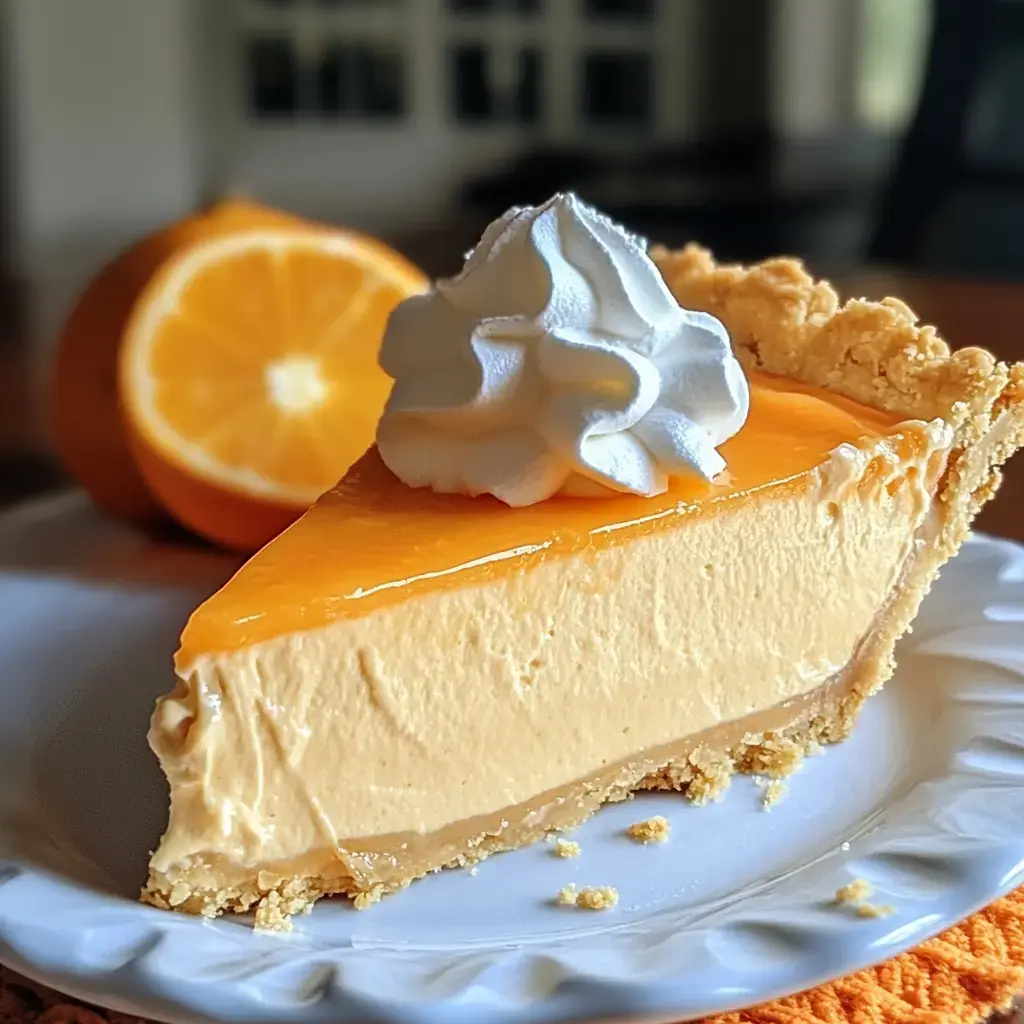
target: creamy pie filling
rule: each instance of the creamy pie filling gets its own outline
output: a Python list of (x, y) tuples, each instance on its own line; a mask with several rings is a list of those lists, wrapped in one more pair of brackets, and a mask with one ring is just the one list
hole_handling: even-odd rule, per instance
[[(682, 527), (494, 580), (486, 588), (456, 588), (216, 657), (198, 657), (154, 714), (150, 740), (171, 783), (171, 822), (151, 865), (150, 900), (205, 911), (251, 903), (286, 879), (309, 879), (308, 899), (329, 891), (372, 894), (447, 864), (532, 841), (548, 830), (574, 825), (602, 803), (645, 785), (701, 786), (791, 746), (842, 738), (852, 699), (886, 678), (892, 642), (914, 613), (923, 586), (905, 588), (913, 606), (892, 612), (894, 636), (879, 635), (878, 617), (933, 529), (934, 497), (949, 454), (950, 430), (939, 422), (901, 424), (900, 435), (840, 446), (819, 469), (779, 483), (757, 503), (757, 516), (742, 515), (740, 501), (701, 508)], [(916, 456), (907, 460), (899, 440), (911, 435)]]

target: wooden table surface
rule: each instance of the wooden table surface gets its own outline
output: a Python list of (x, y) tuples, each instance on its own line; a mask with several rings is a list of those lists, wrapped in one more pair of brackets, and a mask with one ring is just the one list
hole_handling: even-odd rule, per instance
[[(953, 347), (976, 345), (989, 349), (1006, 361), (1024, 361), (1024, 284), (999, 284), (934, 278), (877, 268), (835, 277), (835, 283), (842, 296), (879, 299), (891, 294), (907, 302), (924, 322), (934, 324)], [(62, 481), (46, 457), (45, 441), (31, 425), (33, 421), (26, 359), (15, 344), (0, 345), (0, 501), (57, 485)], [(1024, 454), (1009, 469), (1000, 494), (978, 519), (977, 528), (991, 533), (1024, 541)], [(1024, 1024), (1024, 1006), (1014, 1014), (1000, 1019), (1000, 1024)]]

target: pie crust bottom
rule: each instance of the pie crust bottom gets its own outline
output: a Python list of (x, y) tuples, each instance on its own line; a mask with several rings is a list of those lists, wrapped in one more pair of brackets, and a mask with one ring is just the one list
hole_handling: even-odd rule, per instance
[(892, 675), (894, 643), (907, 628), (938, 569), (946, 557), (935, 529), (906, 567), (898, 588), (847, 666), (822, 686), (803, 696), (603, 768), (568, 785), (502, 811), (459, 822), (428, 835), (397, 834), (345, 841), (344, 851), (320, 850), (290, 862), (243, 868), (213, 860), (176, 869), (172, 876), (153, 871), (141, 898), (155, 906), (208, 916), (254, 911), (259, 929), (288, 930), (291, 916), (308, 911), (320, 897), (339, 893), (353, 898), (357, 907), (364, 908), (424, 875), (448, 867), (467, 867), (491, 855), (534, 843), (552, 832), (574, 828), (592, 815), (604, 803), (622, 800), (641, 790), (675, 790), (697, 805), (721, 798), (737, 771), (782, 778), (797, 770), (804, 757), (848, 737), (863, 703)]

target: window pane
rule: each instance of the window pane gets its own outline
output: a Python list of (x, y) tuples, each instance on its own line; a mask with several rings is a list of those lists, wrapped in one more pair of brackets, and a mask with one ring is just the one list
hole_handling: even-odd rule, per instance
[(518, 79), (514, 107), (516, 119), (524, 123), (535, 124), (541, 119), (542, 77), (542, 55), (538, 49), (531, 47), (522, 50), (518, 56)]
[(986, 165), (1007, 170), (1019, 170), (1024, 168), (1024, 107), (1021, 102), (1024, 91), (1024, 50), (1018, 44), (999, 44), (990, 56), (982, 72), (969, 111), (966, 129), (966, 149), (971, 159)]
[(394, 50), (373, 48), (368, 46), (356, 46), (351, 49), (357, 94), (355, 108), (356, 112), (377, 117), (397, 117), (404, 112), (404, 85), (401, 55)]
[(862, 0), (858, 27), (856, 104), (859, 117), (870, 129), (888, 132), (901, 131), (910, 119), (919, 93), (927, 53), (930, 7), (927, 0)]
[(317, 110), (327, 116), (352, 115), (379, 118), (397, 117), (404, 113), (405, 105), (403, 65), (401, 55), (393, 49), (379, 48), (364, 44), (345, 44), (334, 42), (325, 49), (317, 69)]
[(344, 108), (344, 104), (348, 91), (346, 77), (347, 64), (343, 48), (337, 43), (330, 43), (324, 50), (317, 68), (316, 83), (317, 108), (319, 113), (326, 115), (338, 115)]
[[(448, 0), (449, 9), (453, 12), (459, 14), (475, 14), (498, 11), (511, 11), (521, 14), (535, 14), (541, 10), (541, 0)], [(566, 0), (559, 0), (559, 2), (566, 2)]]
[(452, 108), (457, 120), (471, 122), (485, 121), (491, 118), (494, 108), (493, 98), (490, 93), (487, 71), (487, 55), (483, 47), (478, 45), (464, 45), (454, 48), (452, 56)]
[[(654, 13), (654, 0), (585, 0), (584, 10), (587, 17), (595, 19), (613, 19), (639, 21), (649, 21), (653, 19)], [(680, 0), (667, 0), (667, 2), (680, 2)]]
[(258, 117), (292, 115), (298, 107), (297, 86), (297, 62), (291, 41), (287, 39), (263, 37), (251, 40), (248, 47), (250, 97), (249, 102), (251, 111)]
[(643, 53), (627, 54), (605, 53), (592, 53), (585, 56), (583, 109), (586, 120), (595, 125), (644, 127), (650, 123), (652, 115), (652, 72), (650, 55)]

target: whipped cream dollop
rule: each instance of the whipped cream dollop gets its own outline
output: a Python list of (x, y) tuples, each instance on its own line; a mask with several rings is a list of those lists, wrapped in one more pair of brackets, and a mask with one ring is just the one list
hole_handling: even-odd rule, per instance
[(376, 434), (380, 457), (409, 486), (473, 495), (489, 493), (512, 506), (532, 504), (558, 493), (586, 496), (619, 492), (652, 495), (665, 491), (670, 476), (693, 472), (710, 480), (727, 468), (716, 448), (741, 428), (749, 410), (749, 387), (722, 324), (709, 314), (681, 309), (639, 239), (571, 194), (560, 194), (538, 207), (513, 208), (490, 226), (458, 275), (438, 282), (433, 291), (403, 301), (390, 316), (379, 361), (395, 382)]

